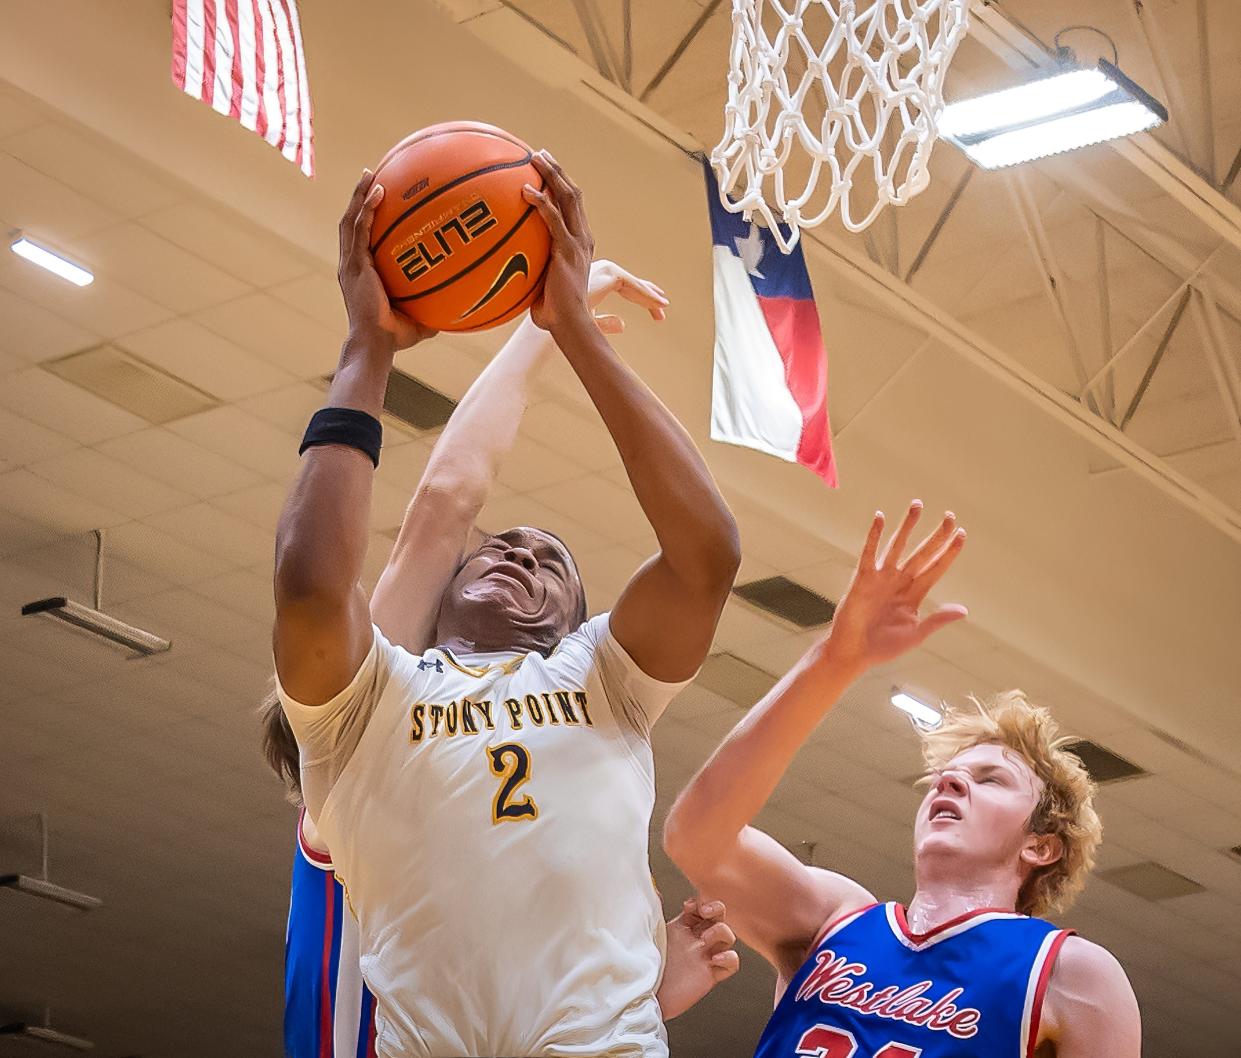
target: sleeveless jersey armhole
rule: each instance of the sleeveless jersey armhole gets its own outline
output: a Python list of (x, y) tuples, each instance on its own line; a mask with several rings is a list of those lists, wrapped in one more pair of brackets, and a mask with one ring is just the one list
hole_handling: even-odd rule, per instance
[(1058, 954), (1063, 944), (1076, 931), (1069, 929), (1049, 932), (1042, 944), (1031, 968), (1023, 1014), (1023, 1041), (1022, 1058), (1034, 1058), (1044, 1002), (1049, 981)]

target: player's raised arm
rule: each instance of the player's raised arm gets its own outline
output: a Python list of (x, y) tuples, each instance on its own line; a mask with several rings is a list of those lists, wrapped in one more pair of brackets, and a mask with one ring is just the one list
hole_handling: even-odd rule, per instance
[(905, 560), (901, 558), (922, 506), (915, 501), (887, 549), (878, 555), (884, 516), (876, 514), (849, 589), (839, 605), (831, 629), (738, 724), (677, 799), (665, 822), (664, 846), (670, 857), (707, 898), (725, 900), (735, 932), (781, 970), (797, 966), (826, 918), (870, 901), (860, 885), (829, 872), (805, 866), (774, 840), (749, 825), (768, 800), (801, 746), (851, 683), (871, 667), (912, 649), (938, 628), (965, 615), (963, 606), (945, 606), (925, 618), (918, 615), (923, 601), (959, 552), (965, 538), (951, 514)]
[(395, 352), (428, 336), (429, 332), (391, 308), (367, 249), (372, 219), (384, 190), (365, 169), (340, 224), (340, 260), (338, 276), (348, 312), (349, 330), (324, 408), (313, 417), (304, 441), (302, 461), (277, 527), (274, 585), (276, 609), (273, 643), (277, 672), (284, 690), (294, 699), (310, 706), (325, 703), (347, 686), (367, 654), (372, 638), (368, 603), (359, 581), (365, 557), (373, 475), (378, 458), (383, 397)]
[(661, 550), (636, 573), (611, 613), (611, 632), (644, 673), (665, 683), (690, 679), (704, 659), (741, 558), (737, 527), (703, 460), (685, 429), (616, 353), (594, 325), (585, 306), (586, 274), (594, 247), (579, 191), (546, 152), (535, 154), (533, 162), (545, 179), (546, 192), (526, 187), (526, 198), (535, 204), (552, 233), (552, 256), (542, 300), (531, 311), (536, 323), (550, 330), (601, 416), (619, 452), (635, 494), (658, 539)]
[[(417, 653), (432, 645), (440, 601), (466, 550), (476, 518), (489, 499), (503, 459), (512, 448), (522, 418), (532, 398), (537, 375), (557, 349), (552, 337), (526, 317), (467, 391), (437, 441), (405, 515), (390, 558), (371, 598), (371, 616), (389, 640)], [(647, 283), (620, 284), (619, 277), (628, 275), (610, 262), (598, 261), (591, 264), (587, 293), (588, 306), (595, 308), (613, 292), (656, 313), (660, 302)], [(615, 315), (595, 315), (595, 326), (604, 333), (617, 333), (623, 325)]]

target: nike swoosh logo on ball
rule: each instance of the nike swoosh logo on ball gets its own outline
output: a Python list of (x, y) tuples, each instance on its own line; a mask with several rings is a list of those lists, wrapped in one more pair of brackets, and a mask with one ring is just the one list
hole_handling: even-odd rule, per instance
[(517, 276), (528, 277), (529, 273), (529, 265), (525, 253), (518, 253), (511, 257), (503, 267), (488, 291), (471, 307), (458, 318), (463, 320), (476, 312), (486, 305), (498, 295), (509, 282)]

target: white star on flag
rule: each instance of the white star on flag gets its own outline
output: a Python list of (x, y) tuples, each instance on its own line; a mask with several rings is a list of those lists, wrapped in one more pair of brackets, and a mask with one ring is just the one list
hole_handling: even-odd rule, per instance
[(750, 276), (761, 279), (765, 277), (758, 267), (761, 263), (765, 250), (760, 232), (757, 224), (751, 222), (749, 233), (745, 238), (734, 237), (734, 243), (747, 272)]

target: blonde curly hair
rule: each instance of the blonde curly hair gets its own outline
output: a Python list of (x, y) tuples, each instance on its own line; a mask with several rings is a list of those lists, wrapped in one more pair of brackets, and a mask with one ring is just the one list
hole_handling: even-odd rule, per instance
[(1078, 756), (1064, 748), (1074, 740), (1061, 734), (1059, 726), (1047, 709), (1033, 705), (1019, 689), (999, 694), (985, 703), (971, 697), (974, 708), (946, 708), (942, 725), (922, 733), (923, 758), (930, 771), (942, 771), (955, 756), (976, 745), (994, 742), (1017, 753), (1043, 782), (1043, 791), (1027, 825), (1032, 834), (1057, 836), (1062, 843), (1063, 853), (1055, 862), (1034, 870), (1020, 887), (1016, 911), (1035, 916), (1067, 908), (1082, 889), (1095, 862), (1095, 854), (1102, 838), (1102, 824), (1093, 804), (1097, 788)]

